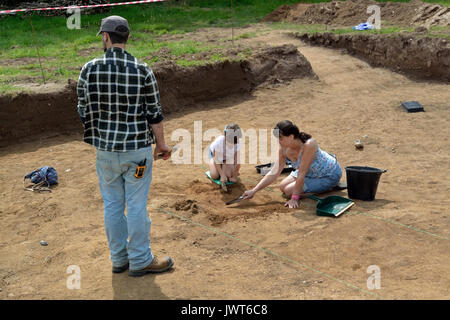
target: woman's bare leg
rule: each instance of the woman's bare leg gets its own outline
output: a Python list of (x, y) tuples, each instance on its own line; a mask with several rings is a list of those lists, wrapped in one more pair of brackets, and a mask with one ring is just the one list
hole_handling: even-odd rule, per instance
[(220, 177), (219, 170), (218, 172), (217, 166), (220, 166), (220, 164), (216, 164), (213, 158), (211, 158), (209, 163), (210, 173), (212, 179), (219, 179)]
[(286, 190), (285, 192), (286, 187), (292, 183), (295, 183), (296, 178), (292, 176), (289, 176), (282, 180), (282, 181), (279, 186), (281, 191), (286, 194)]
[(237, 165), (233, 165), (232, 176), (229, 178), (230, 182), (237, 182), (237, 180), (239, 173), (240, 168), (240, 164), (235, 164)]
[[(295, 186), (296, 178), (292, 176), (287, 176), (280, 184), (280, 189), (288, 198), (292, 196), (293, 192)], [(304, 193), (300, 194), (299, 195), (300, 198), (304, 198), (308, 195)]]
[(231, 180), (230, 179), (233, 175), (233, 169), (234, 165), (230, 164), (224, 164), (222, 167), (225, 177), (226, 175), (227, 180)]

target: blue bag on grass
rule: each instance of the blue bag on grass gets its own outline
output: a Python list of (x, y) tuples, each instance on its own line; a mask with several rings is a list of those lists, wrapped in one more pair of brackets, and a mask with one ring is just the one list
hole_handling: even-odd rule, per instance
[(359, 31), (366, 30), (370, 30), (374, 29), (374, 25), (373, 27), (370, 23), (361, 23), (358, 25), (351, 28), (354, 30), (361, 30)]

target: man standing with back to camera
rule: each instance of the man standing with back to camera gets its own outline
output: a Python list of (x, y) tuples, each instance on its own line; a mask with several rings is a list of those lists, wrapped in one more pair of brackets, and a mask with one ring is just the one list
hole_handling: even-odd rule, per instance
[[(150, 273), (160, 273), (168, 270), (174, 265), (170, 256), (161, 261), (152, 254), (150, 246), (150, 230), (151, 222), (147, 210), (147, 201), (152, 175), (152, 167), (153, 161), (159, 153), (169, 154), (170, 149), (165, 143), (164, 136), (163, 119), (157, 82), (151, 69), (144, 63), (140, 62), (125, 50), (130, 31), (127, 20), (119, 16), (110, 16), (102, 20), (100, 30), (97, 35), (101, 34), (105, 55), (87, 62), (82, 68), (77, 86), (78, 104), (78, 112), (84, 127), (84, 141), (97, 148), (97, 156), (96, 165), (100, 188), (104, 205), (104, 222), (109, 247), (113, 273), (121, 273), (129, 269), (129, 276), (140, 276)], [(152, 146), (155, 142), (156, 146), (152, 157)], [(127, 215), (123, 214), (127, 206)]]

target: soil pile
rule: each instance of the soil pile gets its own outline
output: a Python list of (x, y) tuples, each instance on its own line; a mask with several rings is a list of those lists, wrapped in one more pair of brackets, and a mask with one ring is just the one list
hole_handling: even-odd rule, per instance
[(349, 52), (367, 61), (373, 65), (387, 67), (397, 72), (401, 72), (424, 79), (429, 79), (450, 82), (450, 45), (446, 39), (423, 37), (419, 37), (412, 34), (382, 35), (338, 35), (330, 33), (308, 35), (307, 34), (297, 35), (297, 37), (306, 42), (315, 45), (322, 45), (337, 48), (344, 48)]
[(196, 67), (181, 67), (169, 61), (155, 64), (153, 69), (160, 84), (161, 101), (165, 108), (165, 112), (168, 113), (180, 111), (195, 103), (225, 97), (231, 94), (243, 94), (251, 92), (255, 87), (263, 83), (273, 83), (287, 81), (295, 78), (316, 77), (310, 64), (294, 45), (285, 45), (280, 47), (270, 47), (258, 49), (248, 60), (240, 61), (236, 60), (210, 64)]
[[(106, 4), (109, 2), (105, 0), (52, 0), (54, 1), (42, 2), (25, 2), (17, 3), (11, 2), (13, 5), (0, 6), (0, 10), (22, 9), (41, 8), (67, 7), (72, 6), (97, 5), (102, 4)], [(110, 7), (98, 7), (94, 8), (81, 8), (80, 11), (87, 14), (94, 14), (106, 12), (110, 12)], [(44, 11), (32, 11), (36, 14), (48, 16), (66, 15), (68, 10), (46, 10)], [(28, 11), (27, 14), (31, 14)]]
[(383, 3), (372, 0), (349, 0), (344, 2), (338, 1), (334, 1), (329, 3), (309, 4), (302, 3), (291, 5), (283, 5), (267, 16), (263, 21), (272, 22), (290, 22), (302, 24), (325, 24), (339, 26), (353, 26), (362, 22), (366, 22), (373, 12), (367, 13), (367, 8), (371, 5), (376, 5), (380, 7), (382, 22), (401, 26), (418, 25), (427, 27), (434, 26), (450, 26), (450, 7), (445, 7), (435, 4), (423, 3), (419, 0), (415, 0), (408, 3), (395, 3), (387, 2)]
[[(189, 67), (182, 67), (171, 62), (166, 62), (154, 65), (153, 70), (158, 81), (161, 99), (165, 114), (182, 111), (191, 107), (196, 103), (226, 97), (233, 94), (247, 94), (263, 83), (272, 83), (283, 82), (296, 78), (306, 78), (317, 79), (311, 65), (294, 45), (284, 45), (279, 47), (268, 47), (256, 49), (251, 57), (245, 60), (228, 60), (201, 66)], [(1, 114), (0, 133), (0, 146), (7, 145), (16, 140), (23, 137), (31, 137), (44, 132), (59, 133), (82, 129), (76, 109), (77, 101), (76, 81), (69, 81), (66, 87), (60, 91), (49, 93), (25, 93), (14, 96), (6, 96), (0, 97)]]

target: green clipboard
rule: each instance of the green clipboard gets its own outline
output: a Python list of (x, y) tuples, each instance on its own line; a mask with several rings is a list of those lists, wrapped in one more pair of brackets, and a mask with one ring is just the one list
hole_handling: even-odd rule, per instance
[[(220, 179), (212, 179), (211, 174), (210, 176), (210, 171), (206, 171), (208, 172), (205, 172), (206, 176), (213, 182), (220, 186), (221, 186), (221, 183)], [(227, 186), (230, 185), (234, 184), (236, 182), (231, 182), (227, 181), (226, 184)]]

